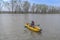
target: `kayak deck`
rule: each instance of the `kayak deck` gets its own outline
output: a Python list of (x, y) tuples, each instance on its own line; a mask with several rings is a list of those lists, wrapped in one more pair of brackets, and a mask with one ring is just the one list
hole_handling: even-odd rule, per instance
[(25, 24), (25, 27), (32, 31), (38, 32), (41, 31), (41, 28), (37, 26), (31, 27), (30, 24)]

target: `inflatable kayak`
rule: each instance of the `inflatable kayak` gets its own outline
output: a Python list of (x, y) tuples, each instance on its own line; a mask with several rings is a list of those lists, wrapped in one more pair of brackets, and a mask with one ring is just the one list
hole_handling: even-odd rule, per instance
[(26, 22), (25, 26), (26, 28), (32, 31), (36, 32), (40, 32), (41, 30), (41, 28), (37, 26), (31, 27), (31, 26), (28, 22), (28, 25)]

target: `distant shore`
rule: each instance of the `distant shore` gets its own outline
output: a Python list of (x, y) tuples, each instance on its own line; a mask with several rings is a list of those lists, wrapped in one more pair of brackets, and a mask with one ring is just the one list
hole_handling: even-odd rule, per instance
[(0, 12), (0, 14), (6, 14), (4, 13), (15, 14), (60, 14), (60, 12), (15, 12), (9, 11), (11, 12), (7, 11), (4, 11)]

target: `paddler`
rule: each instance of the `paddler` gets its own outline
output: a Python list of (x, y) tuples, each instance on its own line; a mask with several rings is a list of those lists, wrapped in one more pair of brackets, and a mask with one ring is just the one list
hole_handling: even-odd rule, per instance
[(34, 27), (35, 23), (33, 20), (31, 23), (31, 27)]

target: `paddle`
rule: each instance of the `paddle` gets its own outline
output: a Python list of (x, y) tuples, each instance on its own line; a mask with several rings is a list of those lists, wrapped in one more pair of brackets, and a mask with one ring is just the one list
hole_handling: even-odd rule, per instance
[(26, 26), (24, 26), (24, 31), (26, 31)]
[(34, 26), (40, 26), (40, 24), (36, 25)]
[(39, 26), (41, 25), (36, 25)]

